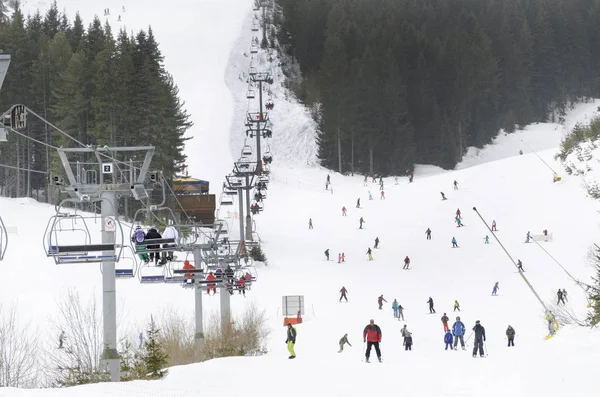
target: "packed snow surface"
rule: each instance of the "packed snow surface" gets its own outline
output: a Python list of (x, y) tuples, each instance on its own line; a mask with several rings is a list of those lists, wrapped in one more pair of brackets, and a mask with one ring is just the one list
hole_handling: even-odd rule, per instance
[[(309, 139), (314, 130), (307, 121), (306, 110), (275, 88), (272, 96), (281, 95), (272, 113), (275, 121), (298, 128), (297, 132), (272, 143), (273, 171), (264, 212), (254, 218), (270, 266), (259, 268), (259, 279), (247, 296), (232, 296), (232, 310), (238, 314), (254, 302), (266, 310), (271, 331), (266, 356), (219, 359), (171, 369), (165, 380), (91, 385), (65, 389), (21, 390), (3, 388), (0, 394), (7, 397), (86, 396), (228, 396), (241, 393), (248, 397), (325, 395), (330, 396), (398, 395), (423, 396), (593, 396), (597, 356), (600, 346), (599, 331), (573, 326), (562, 327), (554, 338), (545, 341), (547, 330), (542, 308), (496, 240), (472, 208), (476, 207), (486, 222), (497, 221), (499, 239), (514, 259), (522, 260), (526, 276), (546, 304), (555, 304), (557, 288), (568, 290), (568, 307), (582, 317), (587, 312), (584, 294), (536, 243), (524, 243), (527, 231), (537, 235), (547, 228), (554, 241), (539, 243), (575, 277), (587, 282), (593, 271), (585, 258), (588, 247), (598, 238), (597, 219), (598, 202), (587, 198), (578, 178), (565, 175), (552, 157), (565, 130), (556, 124), (538, 124), (502, 138), (482, 150), (472, 150), (455, 171), (443, 171), (431, 166), (416, 167), (415, 180), (384, 178), (385, 199), (381, 199), (378, 184), (359, 176), (331, 175), (331, 190), (324, 190), (327, 171), (313, 165), (315, 149)], [(167, 69), (173, 73), (196, 123), (189, 153), (208, 147), (190, 160), (190, 173), (219, 186), (243, 144), (246, 82), (240, 75), (251, 60), (243, 55), (250, 43), (251, 0), (173, 1), (168, 7), (155, 1), (125, 2), (127, 29), (140, 29), (151, 23), (166, 58)], [(8, 254), (0, 266), (0, 301), (17, 304), (22, 321), (30, 321), (42, 336), (64, 290), (75, 287), (85, 298), (91, 294), (101, 301), (101, 277), (98, 265), (55, 265), (44, 254), (41, 243), (48, 218), (55, 213), (53, 207), (26, 199), (0, 199), (0, 214), (11, 231)], [(151, 314), (174, 310), (193, 316), (193, 292), (171, 285), (141, 285), (134, 279), (117, 281), (119, 335), (142, 331)], [(459, 314), (469, 333), (478, 319), (487, 330), (486, 358), (471, 358), (471, 351), (444, 351), (441, 317), (445, 311), (452, 321)], [(304, 295), (307, 304), (303, 323), (297, 326), (296, 360), (288, 360), (280, 298), (285, 295)], [(372, 317), (381, 328), (383, 363), (363, 363), (362, 331)], [(87, 22), (104, 8), (119, 9), (122, 2), (89, 3), (63, 1), (58, 7), (79, 8)], [(597, 106), (592, 103), (575, 106), (564, 125), (589, 118)], [(404, 351), (399, 330), (406, 324), (414, 339), (413, 351)], [(206, 317), (219, 310), (218, 297), (204, 297)], [(393, 318), (391, 304), (395, 298), (404, 308), (405, 322)], [(516, 331), (515, 347), (507, 348), (505, 330), (510, 323)], [(366, 251), (378, 236), (381, 248), (373, 250), (374, 261), (367, 261)], [(351, 345), (338, 354), (338, 340), (347, 332)], [(564, 178), (553, 184), (552, 173), (531, 149)], [(341, 286), (348, 288), (349, 303), (338, 303)], [(224, 212), (232, 229), (237, 226), (235, 211)], [(457, 228), (454, 217), (460, 207), (465, 227)], [(430, 315), (426, 302), (432, 296), (437, 313)], [(411, 258), (411, 270), (401, 270), (406, 254)], [(382, 294), (387, 301), (381, 311), (377, 307), (377, 297)], [(500, 282), (498, 296), (490, 296), (494, 282)], [(89, 222), (97, 238), (100, 223)], [(425, 240), (425, 229), (432, 229), (432, 241)], [(454, 299), (460, 303), (461, 312), (453, 312)], [(345, 253), (345, 263), (337, 263), (337, 254)], [(457, 238), (459, 248), (451, 248), (451, 237)], [(325, 261), (324, 250), (329, 249), (332, 261)], [(48, 343), (56, 343), (57, 335), (48, 335)], [(189, 42), (200, 50), (189, 54)], [(274, 126), (273, 134), (288, 134)], [(449, 200), (441, 201), (441, 190)], [(311, 218), (315, 229), (307, 229)], [(349, 215), (341, 216), (344, 205)], [(359, 230), (360, 217), (366, 222)], [(483, 244), (487, 234), (491, 244)]]

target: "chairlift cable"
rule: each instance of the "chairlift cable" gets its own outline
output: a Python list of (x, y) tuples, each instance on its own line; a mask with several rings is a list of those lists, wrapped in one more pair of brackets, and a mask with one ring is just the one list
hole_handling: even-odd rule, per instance
[(3, 167), (17, 170), (22, 171), (34, 172), (37, 173), (48, 174), (48, 172), (46, 171), (42, 171), (30, 169), (19, 167), (2, 164), (0, 164), (0, 167)]

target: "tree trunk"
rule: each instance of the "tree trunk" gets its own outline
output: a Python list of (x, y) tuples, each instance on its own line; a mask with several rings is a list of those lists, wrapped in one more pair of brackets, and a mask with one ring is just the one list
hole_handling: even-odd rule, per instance
[(369, 149), (369, 171), (371, 175), (374, 175), (373, 166), (373, 149), (371, 146)]
[(338, 172), (341, 173), (342, 173), (342, 165), (341, 146), (341, 141), (340, 132), (339, 121), (338, 119), (337, 137), (337, 141), (338, 161)]
[(353, 176), (354, 174), (354, 133), (352, 133), (351, 138), (351, 170)]

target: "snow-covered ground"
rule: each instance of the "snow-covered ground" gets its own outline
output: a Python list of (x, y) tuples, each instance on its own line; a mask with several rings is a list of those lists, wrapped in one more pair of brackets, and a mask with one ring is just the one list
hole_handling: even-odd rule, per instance
[[(469, 155), (456, 171), (437, 172), (435, 167), (418, 166), (413, 184), (401, 177), (397, 186), (391, 178), (385, 179), (385, 200), (379, 198), (378, 185), (369, 181), (365, 187), (361, 176), (349, 177), (331, 173), (333, 193), (324, 190), (327, 171), (313, 165), (315, 148), (305, 146), (315, 128), (306, 123), (306, 111), (292, 102), (285, 102), (283, 90), (273, 89), (280, 96), (273, 111), (273, 177), (263, 213), (255, 218), (270, 267), (259, 269), (259, 280), (245, 298), (235, 295), (231, 301), (235, 313), (255, 303), (266, 310), (271, 331), (267, 356), (221, 359), (171, 369), (166, 380), (94, 385), (58, 390), (1, 390), (3, 396), (195, 396), (201, 393), (219, 397), (240, 393), (250, 397), (323, 395), (334, 396), (394, 395), (400, 393), (412, 396), (589, 396), (595, 391), (595, 362), (600, 343), (599, 331), (573, 327), (562, 327), (556, 337), (546, 341), (546, 326), (540, 306), (500, 247), (471, 208), (475, 206), (487, 221), (497, 220), (497, 236), (514, 258), (522, 260), (527, 278), (546, 302), (555, 303), (557, 288), (567, 288), (570, 308), (583, 317), (587, 309), (584, 294), (536, 244), (524, 244), (527, 231), (537, 234), (548, 228), (554, 241), (542, 244), (572, 275), (587, 282), (592, 272), (586, 259), (587, 248), (599, 237), (596, 214), (600, 203), (586, 198), (579, 179), (560, 172), (563, 181), (552, 184), (552, 173), (520, 140), (527, 142), (555, 171), (562, 168), (552, 159), (564, 131), (553, 124), (536, 124), (517, 134), (501, 137), (492, 145)], [(187, 14), (198, 16), (216, 8), (207, 25), (229, 32), (222, 43), (217, 35), (198, 35), (189, 39), (221, 54), (231, 54), (231, 63), (206, 59), (178, 75), (169, 54), (184, 62), (187, 56), (168, 47), (168, 32), (159, 33), (159, 21), (145, 20), (152, 25), (163, 48), (168, 69), (173, 72), (195, 121), (206, 118), (208, 133), (196, 129), (203, 142), (222, 158), (236, 158), (243, 143), (243, 117), (247, 107), (245, 82), (238, 79), (251, 60), (243, 54), (250, 44), (251, 0), (205, 1), (187, 2)], [(6, 259), (0, 264), (0, 301), (17, 303), (22, 318), (44, 333), (49, 316), (56, 314), (55, 303), (66, 288), (77, 288), (86, 298), (91, 290), (100, 300), (101, 278), (97, 265), (55, 266), (44, 254), (41, 243), (46, 220), (55, 212), (51, 207), (25, 199), (0, 199), (0, 213), (8, 227), (18, 227), (18, 234), (12, 234)], [(134, 280), (118, 281), (117, 292), (121, 332), (138, 332), (151, 314), (173, 309), (193, 315), (193, 292), (170, 285), (140, 285)], [(459, 314), (469, 331), (479, 319), (487, 332), (487, 359), (472, 359), (470, 352), (444, 350), (441, 317), (445, 311), (452, 320)], [(297, 326), (296, 360), (288, 360), (281, 314), (282, 295), (305, 295), (306, 307), (305, 323)], [(205, 73), (220, 81), (213, 97), (232, 95), (232, 99), (218, 103), (209, 117), (191, 104), (195, 94), (182, 88)], [(384, 364), (363, 364), (362, 331), (371, 317), (382, 327)], [(197, 158), (191, 173), (200, 177), (204, 170), (220, 182), (232, 163), (222, 170), (205, 158)], [(566, 124), (588, 119), (598, 105), (579, 105), (567, 118)], [(399, 330), (404, 323), (413, 334), (413, 352), (404, 352)], [(405, 323), (392, 317), (391, 302), (396, 298), (404, 308)], [(507, 348), (504, 333), (510, 323), (516, 330), (515, 348)], [(218, 310), (218, 297), (205, 297), (206, 316)], [(339, 355), (337, 342), (347, 332), (352, 345)], [(343, 251), (347, 262), (325, 261), (324, 249), (330, 249), (332, 260)], [(368, 262), (366, 252), (377, 236), (382, 243)], [(341, 286), (348, 288), (349, 303), (338, 303)], [(138, 6), (141, 11), (164, 16), (164, 9)], [(460, 207), (465, 227), (457, 228), (453, 218)], [(437, 313), (430, 315), (425, 301), (432, 296)], [(381, 311), (377, 309), (377, 297), (382, 293), (388, 302)], [(411, 257), (411, 270), (402, 270), (402, 258)], [(461, 303), (461, 313), (451, 311), (454, 299)], [(495, 281), (501, 286), (497, 297), (490, 294)], [(424, 239), (427, 227), (432, 228), (432, 241)], [(457, 238), (460, 248), (451, 248), (451, 237)], [(285, 126), (294, 126), (300, 129), (288, 134)], [(452, 190), (453, 180), (459, 181), (459, 190)], [(314, 230), (308, 230), (308, 219), (313, 219)], [(490, 234), (490, 245), (484, 244), (485, 234)], [(348, 208), (348, 216), (342, 217), (342, 206)], [(440, 190), (449, 200), (440, 201)], [(359, 217), (367, 222), (359, 229)], [(362, 209), (354, 208), (359, 197)]]

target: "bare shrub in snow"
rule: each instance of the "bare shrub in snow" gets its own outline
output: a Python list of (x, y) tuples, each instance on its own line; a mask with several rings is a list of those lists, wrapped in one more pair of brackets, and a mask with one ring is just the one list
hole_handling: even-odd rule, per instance
[(210, 318), (205, 337), (204, 347), (202, 353), (202, 359), (207, 360), (219, 357), (240, 356), (253, 356), (265, 354), (266, 350), (263, 342), (269, 333), (266, 323), (266, 316), (264, 311), (259, 311), (255, 305), (251, 305), (244, 313), (243, 315), (233, 320), (231, 324), (225, 327), (221, 327), (219, 316), (214, 316)]
[(58, 304), (58, 315), (50, 320), (51, 338), (47, 344), (46, 358), (47, 362), (45, 366), (47, 372), (46, 376), (52, 386), (69, 386), (106, 381), (110, 380), (110, 376), (101, 365), (101, 356), (104, 350), (103, 341), (103, 332), (102, 311), (93, 295), (87, 302), (83, 302), (76, 290), (68, 290)]
[(576, 325), (584, 327), (589, 326), (588, 320), (579, 318), (568, 304), (566, 305), (561, 305), (547, 304), (548, 309), (553, 313), (560, 326), (569, 325)]
[(30, 324), (24, 324), (20, 326), (16, 312), (16, 308), (13, 306), (9, 308), (0, 305), (0, 387), (32, 387), (36, 386), (37, 375), (36, 370), (38, 347), (38, 342), (30, 328)]

